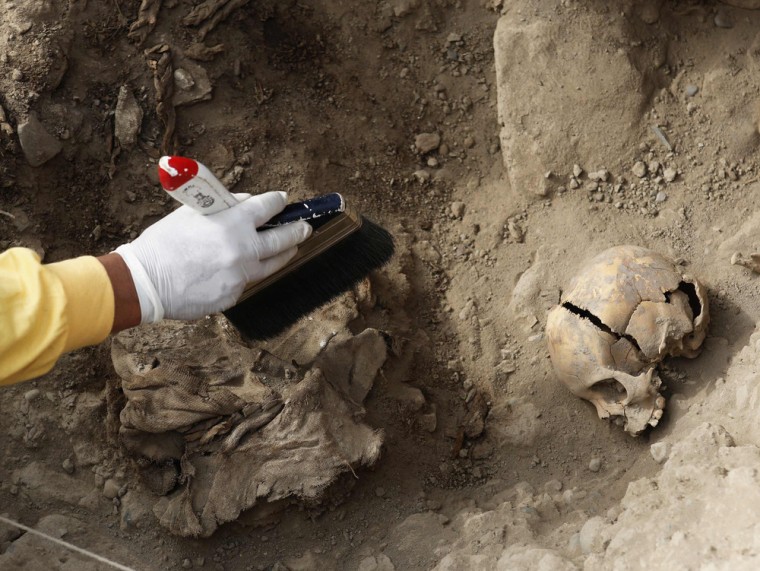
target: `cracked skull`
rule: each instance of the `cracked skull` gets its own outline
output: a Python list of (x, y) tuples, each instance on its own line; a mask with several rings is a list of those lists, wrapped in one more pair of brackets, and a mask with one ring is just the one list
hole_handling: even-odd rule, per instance
[(634, 246), (619, 246), (604, 251), (583, 267), (562, 296), (560, 304), (549, 312), (546, 328), (550, 357), (557, 376), (574, 394), (594, 404), (600, 418), (619, 417), (630, 434), (637, 435), (648, 426), (656, 426), (663, 413), (665, 399), (659, 393), (661, 382), (656, 371), (657, 364), (668, 356), (697, 357), (709, 324), (709, 311), (706, 290), (695, 278), (683, 274), (672, 260), (648, 249)]

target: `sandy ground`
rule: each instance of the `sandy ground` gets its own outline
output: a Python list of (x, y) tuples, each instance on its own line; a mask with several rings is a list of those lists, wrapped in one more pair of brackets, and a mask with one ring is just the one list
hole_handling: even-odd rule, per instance
[[(136, 569), (640, 569), (757, 568), (758, 451), (755, 324), (760, 316), (757, 275), (730, 262), (733, 253), (753, 254), (760, 246), (758, 183), (760, 16), (748, 2), (649, 1), (645, 2), (392, 0), (381, 2), (239, 2), (212, 30), (186, 20), (194, 3), (182, 0), (156, 4), (155, 26), (133, 26), (141, 4), (135, 0), (47, 2), (0, 0), (0, 247), (31, 246), (50, 262), (81, 254), (108, 252), (175, 207), (156, 184), (155, 163), (165, 148), (200, 159), (241, 193), (285, 189), (296, 199), (339, 189), (366, 215), (395, 234), (399, 252), (393, 263), (372, 278), (377, 303), (364, 309), (363, 324), (383, 330), (394, 347), (364, 404), (366, 423), (386, 435), (380, 461), (343, 481), (322, 505), (277, 505), (266, 518), (245, 513), (204, 540), (175, 537), (157, 522), (135, 464), (116, 437), (113, 391), (119, 385), (108, 343), (65, 356), (47, 377), (3, 390), (0, 406), (0, 513)], [(637, 244), (669, 256), (708, 287), (712, 321), (699, 358), (666, 360), (660, 369), (668, 405), (660, 425), (634, 439), (557, 382), (544, 339), (546, 316), (584, 260), (614, 245)], [(0, 568), (84, 569), (86, 558), (0, 526)], [(167, 52), (174, 68), (175, 138), (165, 138), (167, 116), (156, 110), (168, 87), (153, 77)], [(479, 402), (488, 410), (484, 431), (470, 426)]]

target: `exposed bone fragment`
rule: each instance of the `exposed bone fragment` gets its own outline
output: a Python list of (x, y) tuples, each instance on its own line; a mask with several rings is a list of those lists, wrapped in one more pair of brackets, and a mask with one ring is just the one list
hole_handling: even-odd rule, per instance
[(740, 265), (756, 273), (760, 273), (760, 253), (754, 253), (746, 257), (738, 251), (731, 256), (731, 265)]

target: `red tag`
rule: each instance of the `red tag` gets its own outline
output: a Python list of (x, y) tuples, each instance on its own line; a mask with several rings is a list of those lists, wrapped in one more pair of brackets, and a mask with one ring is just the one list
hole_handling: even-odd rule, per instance
[(162, 157), (159, 163), (159, 178), (163, 188), (168, 191), (175, 190), (196, 176), (198, 172), (198, 164), (195, 160), (178, 156), (172, 156), (168, 157)]

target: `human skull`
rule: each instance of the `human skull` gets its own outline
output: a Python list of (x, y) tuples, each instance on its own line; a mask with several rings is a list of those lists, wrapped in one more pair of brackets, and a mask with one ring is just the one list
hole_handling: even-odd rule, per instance
[(655, 370), (658, 363), (668, 356), (697, 357), (704, 339), (709, 321), (709, 310), (706, 290), (695, 278), (682, 274), (672, 260), (645, 248), (627, 245), (608, 249), (597, 256), (581, 269), (562, 296), (560, 304), (549, 312), (546, 328), (550, 357), (557, 376), (574, 394), (593, 403), (600, 418), (621, 417), (629, 434), (638, 435), (649, 425), (656, 426), (663, 413), (665, 399), (659, 393), (661, 382)]

